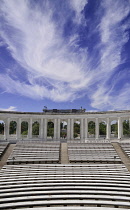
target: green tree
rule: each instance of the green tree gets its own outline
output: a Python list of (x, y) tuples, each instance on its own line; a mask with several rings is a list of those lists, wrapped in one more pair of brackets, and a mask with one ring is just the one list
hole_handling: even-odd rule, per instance
[(88, 131), (90, 135), (93, 134), (95, 134), (95, 122), (91, 121), (88, 123)]
[(54, 123), (50, 121), (49, 123), (48, 121), (47, 132), (47, 136), (51, 136), (53, 139), (54, 133)]
[(4, 134), (4, 123), (1, 122), (0, 125), (0, 134)]
[(11, 121), (10, 124), (9, 134), (16, 134), (17, 123), (15, 121)]
[(32, 126), (32, 135), (39, 135), (39, 123), (38, 122), (34, 122)]
[(116, 134), (117, 136), (118, 132), (118, 126), (117, 121), (116, 123), (111, 125), (111, 132)]
[(123, 135), (128, 136), (126, 135), (130, 135), (129, 121), (127, 120), (126, 119), (123, 123)]
[(74, 133), (76, 134), (80, 134), (80, 124), (76, 123), (74, 123)]
[(105, 122), (101, 122), (99, 125), (99, 134), (102, 135), (106, 135), (106, 126)]
[(23, 135), (27, 135), (28, 133), (28, 122), (24, 121), (21, 123), (21, 134)]
[(53, 139), (54, 135), (54, 128), (49, 128), (47, 134), (47, 136), (51, 136)]

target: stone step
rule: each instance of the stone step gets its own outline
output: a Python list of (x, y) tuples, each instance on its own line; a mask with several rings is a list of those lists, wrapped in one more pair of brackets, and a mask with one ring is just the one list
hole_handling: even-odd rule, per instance
[(15, 146), (15, 144), (10, 144), (2, 157), (0, 163), (0, 169), (6, 164), (7, 160), (13, 151), (13, 150)]

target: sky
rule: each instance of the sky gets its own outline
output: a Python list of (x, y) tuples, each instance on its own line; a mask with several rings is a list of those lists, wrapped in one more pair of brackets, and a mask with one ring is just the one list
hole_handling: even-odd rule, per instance
[(130, 0), (0, 0), (0, 110), (14, 111), (41, 112), (45, 105), (49, 109), (80, 109), (81, 105), (87, 111), (130, 110)]

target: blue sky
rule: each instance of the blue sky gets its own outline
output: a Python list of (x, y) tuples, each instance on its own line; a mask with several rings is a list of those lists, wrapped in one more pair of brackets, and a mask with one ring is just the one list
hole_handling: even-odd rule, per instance
[(0, 0), (0, 110), (35, 111), (41, 111), (45, 105), (50, 109), (54, 108), (63, 109), (80, 108), (81, 106), (88, 111), (125, 110), (130, 109), (130, 16), (130, 0)]

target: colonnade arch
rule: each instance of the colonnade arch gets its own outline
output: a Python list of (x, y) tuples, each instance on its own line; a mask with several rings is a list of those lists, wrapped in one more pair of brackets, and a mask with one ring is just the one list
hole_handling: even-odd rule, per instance
[(32, 136), (35, 137), (39, 136), (39, 122), (38, 121), (34, 121), (32, 124)]
[(47, 123), (47, 138), (53, 138), (54, 136), (54, 124), (53, 120), (49, 120)]
[(103, 120), (99, 122), (99, 136), (103, 138), (106, 138), (106, 130), (107, 132), (106, 128), (107, 130), (107, 125), (106, 121)]
[(0, 135), (4, 135), (4, 133), (5, 127), (4, 129), (5, 125), (5, 124), (3, 120), (0, 120)]
[(122, 125), (123, 129), (122, 127), (122, 133), (124, 137), (130, 137), (130, 119), (123, 119), (122, 121)]
[(11, 122), (10, 120), (9, 131), (10, 136), (11, 135), (16, 134), (17, 126), (17, 122), (13, 120)]
[(31, 113), (4, 112), (4, 114), (1, 110), (0, 115), (0, 119), (2, 122), (1, 126), (4, 126), (0, 130), (0, 139), (2, 134), (4, 139), (10, 139), (11, 135), (17, 139), (21, 139), (25, 134), (28, 139), (32, 139), (34, 137), (41, 139), (45, 139), (45, 140), (49, 137), (48, 132), (48, 128), (49, 122), (51, 122), (52, 132), (52, 136), (54, 140), (58, 140), (64, 137), (69, 140), (73, 140), (74, 138), (83, 139), (96, 138), (94, 139), (104, 138), (108, 139), (116, 137), (116, 138), (120, 139), (124, 137), (130, 137), (130, 112), (125, 111), (113, 112), (90, 113), (78, 114), (77, 113), (71, 114), (51, 114)]
[(27, 136), (28, 134), (28, 121), (22, 121), (21, 124), (21, 135), (23, 136)]
[(78, 139), (82, 138), (81, 137), (81, 124), (80, 120), (75, 120), (73, 126), (73, 138)]
[(95, 121), (91, 120), (88, 122), (88, 137), (91, 138), (95, 138), (95, 130), (96, 126), (95, 125)]
[(60, 137), (66, 139), (67, 137), (67, 121), (65, 120), (61, 120), (60, 125)]
[(3, 141), (5, 134), (5, 124), (4, 120), (0, 120), (0, 139), (2, 139)]
[(113, 119), (111, 122), (111, 130), (110, 134), (112, 138), (117, 138), (118, 136), (118, 120), (117, 119)]

